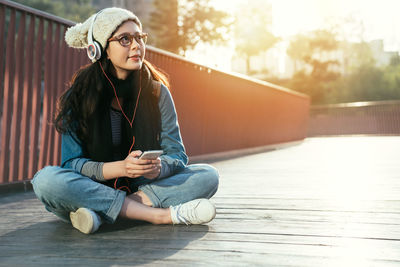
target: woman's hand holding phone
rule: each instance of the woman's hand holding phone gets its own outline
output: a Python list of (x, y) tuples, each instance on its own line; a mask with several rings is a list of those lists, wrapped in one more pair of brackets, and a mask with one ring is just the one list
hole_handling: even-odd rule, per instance
[(135, 178), (142, 176), (149, 179), (153, 179), (158, 177), (160, 173), (161, 169), (161, 161), (159, 157), (162, 153), (162, 151), (154, 151), (144, 152), (137, 150), (132, 152), (125, 158), (124, 163), (124, 169), (126, 177)]

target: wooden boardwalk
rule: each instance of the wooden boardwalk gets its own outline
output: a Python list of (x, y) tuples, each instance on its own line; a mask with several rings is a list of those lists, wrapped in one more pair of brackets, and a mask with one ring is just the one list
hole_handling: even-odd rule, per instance
[(211, 163), (219, 169), (221, 177), (220, 188), (214, 199), (218, 213), (216, 219), (207, 225), (199, 226), (156, 226), (145, 223), (122, 222), (102, 227), (96, 234), (85, 236), (47, 212), (31, 192), (5, 195), (0, 197), (0, 266), (133, 266), (137, 265), (162, 266), (400, 266), (400, 137), (332, 137), (306, 139), (302, 144), (283, 149), (239, 157)]

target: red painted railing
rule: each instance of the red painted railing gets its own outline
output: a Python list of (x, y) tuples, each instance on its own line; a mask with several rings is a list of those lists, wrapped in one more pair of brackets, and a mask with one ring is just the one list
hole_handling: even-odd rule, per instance
[[(66, 46), (63, 38), (66, 29), (72, 22), (8, 1), (0, 0), (0, 126), (0, 184), (31, 179), (35, 172), (45, 166), (58, 164), (60, 159), (60, 138), (51, 123), (55, 108), (56, 98), (67, 88), (67, 84), (74, 72), (82, 65), (89, 62), (85, 51), (79, 52)], [(305, 96), (271, 84), (250, 79), (243, 76), (225, 73), (199, 65), (166, 52), (148, 46), (146, 58), (170, 74), (171, 89), (176, 105), (183, 138), (189, 155), (198, 155), (300, 140), (306, 138), (309, 106), (309, 98)]]
[(87, 61), (84, 54), (71, 49), (67, 49), (63, 36), (66, 29), (72, 22), (8, 1), (0, 1), (0, 23), (1, 27), (0, 44), (0, 77), (1, 85), (0, 93), (2, 97), (0, 102), (1, 120), (0, 183), (4, 183), (31, 178), (38, 169), (46, 165), (53, 164), (59, 161), (60, 149), (60, 139), (51, 124), (52, 117), (55, 107), (55, 99), (66, 87), (66, 83), (76, 69)]
[(172, 54), (152, 48), (146, 57), (170, 74), (172, 94), (175, 100), (184, 141), (189, 155), (197, 155), (266, 145), (298, 140), (305, 138), (307, 131), (309, 104), (309, 98), (303, 95), (275, 85), (236, 74), (230, 74), (199, 65), (185, 60)]
[(308, 136), (346, 135), (368, 135), (400, 135), (400, 100), (394, 100), (392, 101), (385, 101), (363, 102), (347, 103), (326, 105), (314, 106), (310, 107), (310, 119)]

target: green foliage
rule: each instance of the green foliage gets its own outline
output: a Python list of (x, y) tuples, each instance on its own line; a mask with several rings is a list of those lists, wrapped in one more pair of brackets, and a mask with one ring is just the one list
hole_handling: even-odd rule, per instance
[(340, 103), (364, 101), (374, 101), (400, 99), (400, 61), (398, 56), (393, 57), (390, 64), (385, 67), (377, 67), (371, 51), (369, 47), (366, 43), (349, 43), (345, 46), (341, 45), (340, 48), (344, 54), (346, 67), (344, 66), (345, 74), (341, 76), (331, 72), (326, 68), (331, 62), (320, 62), (318, 63), (306, 60), (302, 61), (311, 63), (313, 67), (313, 72), (308, 72), (303, 69), (297, 72), (290, 81), (275, 81), (279, 84), (307, 94), (311, 96), (313, 104), (323, 104)]
[(67, 1), (59, 0), (14, 0), (14, 1), (27, 6), (49, 13), (69, 20), (77, 22), (81, 22), (85, 20), (92, 14), (96, 12), (96, 11), (92, 4), (92, 0), (71, 0)]
[(373, 54), (369, 45), (365, 42), (361, 42), (359, 43), (351, 43), (347, 49), (346, 58), (347, 58), (349, 62), (346, 71), (349, 72), (357, 71), (360, 67), (371, 66), (375, 65), (375, 60), (373, 56)]
[[(319, 30), (313, 32), (308, 35), (298, 35), (292, 41), (287, 51), (288, 55), (295, 61), (295, 67), (297, 71), (290, 81), (277, 81), (277, 83), (307, 94), (311, 96), (313, 104), (323, 104), (364, 101), (376, 101), (383, 100), (400, 99), (400, 58), (398, 55), (393, 57), (389, 65), (385, 67), (377, 67), (372, 50), (370, 45), (364, 41), (356, 43), (346, 42), (337, 42), (333, 31), (323, 30)], [(342, 58), (342, 63), (334, 59), (338, 56)], [(342, 76), (338, 71), (340, 68)]]
[(213, 44), (226, 42), (231, 23), (229, 15), (212, 7), (209, 0), (190, 0), (182, 1), (172, 0), (168, 1), (158, 0), (154, 0), (153, 4), (156, 10), (151, 13), (151, 19), (149, 24), (151, 31), (155, 36), (153, 44), (158, 47), (169, 51), (175, 53), (184, 55), (186, 50), (194, 48), (200, 41)]
[(336, 89), (334, 93), (327, 97), (327, 102), (332, 103), (348, 102), (367, 101), (376, 101), (385, 100), (400, 99), (400, 65), (391, 65), (379, 68), (371, 64), (367, 65), (363, 65), (349, 75), (342, 77), (336, 85)]

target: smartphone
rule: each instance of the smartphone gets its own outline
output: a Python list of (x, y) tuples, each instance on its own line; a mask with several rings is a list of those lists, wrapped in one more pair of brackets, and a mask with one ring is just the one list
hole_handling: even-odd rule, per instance
[(147, 151), (143, 152), (139, 158), (139, 159), (154, 160), (158, 158), (159, 156), (163, 154), (163, 150), (149, 150), (151, 151)]

